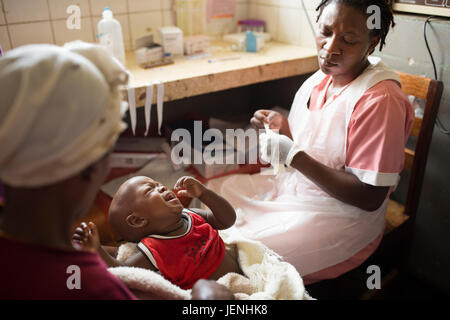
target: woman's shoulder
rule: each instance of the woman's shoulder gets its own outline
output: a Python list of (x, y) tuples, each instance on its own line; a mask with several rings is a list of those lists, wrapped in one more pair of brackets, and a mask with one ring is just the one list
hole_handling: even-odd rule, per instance
[(368, 109), (377, 109), (379, 112), (383, 110), (387, 112), (391, 112), (394, 110), (404, 111), (404, 110), (412, 107), (407, 95), (402, 91), (400, 83), (394, 80), (388, 79), (379, 82), (375, 85), (367, 90), (361, 97), (355, 107), (355, 111), (358, 109), (362, 111)]
[(351, 127), (367, 121), (374, 123), (393, 124), (407, 123), (409, 127), (414, 120), (414, 109), (406, 94), (402, 92), (400, 85), (396, 80), (384, 80), (381, 81), (365, 92), (356, 104), (351, 117), (350, 124)]
[(402, 100), (406, 102), (409, 102), (407, 95), (402, 91), (401, 84), (395, 80), (391, 79), (387, 79), (379, 82), (369, 89), (363, 94), (362, 98), (369, 98), (375, 99), (373, 98), (384, 99), (397, 99)]

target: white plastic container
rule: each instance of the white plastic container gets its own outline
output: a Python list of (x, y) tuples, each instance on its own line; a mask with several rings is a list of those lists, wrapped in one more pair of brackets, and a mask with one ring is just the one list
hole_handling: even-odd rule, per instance
[(162, 45), (165, 53), (169, 54), (173, 57), (178, 56), (183, 56), (184, 52), (183, 43), (183, 33), (181, 29), (177, 27), (173, 26), (167, 26), (165, 27), (161, 27), (159, 30)]
[(184, 37), (184, 54), (187, 55), (192, 55), (196, 54), (205, 53), (208, 49), (210, 45), (210, 40), (208, 36), (204, 35), (198, 35), (194, 36)]
[(121, 25), (117, 20), (113, 18), (113, 14), (109, 7), (105, 7), (105, 9), (103, 12), (103, 19), (99, 21), (98, 26), (98, 37), (101, 45), (105, 46), (110, 53), (115, 57), (123, 64), (125, 64), (125, 53), (123, 37)]

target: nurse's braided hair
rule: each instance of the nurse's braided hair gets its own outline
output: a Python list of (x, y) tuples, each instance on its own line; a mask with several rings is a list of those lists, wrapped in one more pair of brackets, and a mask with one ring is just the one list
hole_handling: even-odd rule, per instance
[(378, 6), (380, 8), (381, 18), (381, 29), (372, 29), (372, 36), (380, 36), (380, 52), (385, 44), (385, 40), (391, 26), (394, 27), (395, 25), (392, 8), (392, 0), (322, 0), (316, 9), (316, 11), (319, 11), (316, 22), (318, 21), (321, 15), (323, 10), (328, 4), (333, 3), (339, 3), (347, 5), (354, 7), (358, 9), (364, 14), (368, 16), (367, 9), (369, 6), (374, 5)]

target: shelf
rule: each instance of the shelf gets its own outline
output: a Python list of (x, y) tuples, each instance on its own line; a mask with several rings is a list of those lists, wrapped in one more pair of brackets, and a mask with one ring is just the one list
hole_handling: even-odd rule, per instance
[[(129, 85), (135, 88), (136, 106), (143, 106), (145, 102), (145, 88), (151, 82), (162, 81), (165, 87), (164, 102), (172, 101), (190, 97), (249, 85), (313, 72), (318, 69), (316, 49), (307, 48), (274, 42), (267, 43), (264, 49), (258, 53), (236, 52), (231, 51), (229, 42), (212, 42), (210, 49), (211, 56), (194, 59), (185, 57), (174, 58), (175, 64), (146, 69), (140, 67), (136, 65), (134, 52), (128, 52), (126, 65), (132, 74)], [(156, 88), (154, 88), (153, 103), (156, 103)], [(124, 99), (128, 99), (126, 90), (124, 90)]]

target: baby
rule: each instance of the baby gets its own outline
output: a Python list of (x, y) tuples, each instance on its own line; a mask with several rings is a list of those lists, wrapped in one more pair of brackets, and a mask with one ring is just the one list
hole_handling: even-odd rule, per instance
[[(75, 230), (74, 241), (87, 249), (97, 250), (103, 259), (109, 267), (122, 266), (129, 266), (145, 268), (159, 272), (168, 280), (184, 289), (190, 289), (198, 279), (209, 279), (216, 280), (225, 274), (231, 272), (242, 273), (235, 258), (225, 250), (225, 246), (217, 231), (231, 227), (235, 222), (236, 214), (232, 206), (222, 197), (207, 188), (196, 179), (186, 176), (179, 179), (175, 185), (173, 193), (164, 186), (148, 177), (138, 176), (128, 180), (120, 186), (112, 201), (109, 211), (109, 221), (114, 231), (126, 241), (137, 243), (138, 252), (122, 263), (117, 260), (101, 246), (96, 227), (92, 222), (88, 224), (83, 223)], [(184, 208), (178, 197), (198, 198), (211, 210), (195, 209), (191, 210)]]

